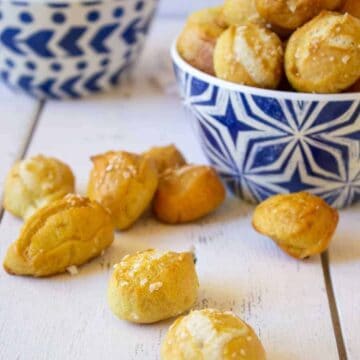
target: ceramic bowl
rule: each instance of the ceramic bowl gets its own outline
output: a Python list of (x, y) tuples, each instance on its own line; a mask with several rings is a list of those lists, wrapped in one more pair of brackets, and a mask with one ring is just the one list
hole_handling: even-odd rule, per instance
[(174, 44), (171, 51), (176, 77), (184, 104), (195, 124), (202, 147), (207, 157), (223, 178), (231, 190), (245, 200), (258, 203), (274, 194), (304, 191), (309, 191), (322, 197), (330, 204), (338, 208), (342, 208), (360, 201), (360, 93), (347, 93), (335, 95), (308, 94), (259, 89), (227, 82), (201, 72), (185, 62), (179, 55)]
[(157, 5), (157, 0), (29, 0), (1, 0), (0, 5), (0, 77), (8, 86), (38, 98), (76, 98), (95, 93), (117, 84), (139, 56)]

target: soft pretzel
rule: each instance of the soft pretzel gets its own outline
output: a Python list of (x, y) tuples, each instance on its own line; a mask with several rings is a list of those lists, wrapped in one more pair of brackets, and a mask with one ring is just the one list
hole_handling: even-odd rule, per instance
[(11, 169), (7, 176), (5, 183), (4, 200), (4, 206), (6, 210), (22, 218), (27, 218), (33, 214), (36, 210), (70, 193), (74, 193), (75, 180), (74, 176), (69, 166), (54, 158), (38, 155), (22, 161), (17, 162)]
[(108, 297), (110, 308), (119, 318), (138, 323), (152, 323), (178, 315), (190, 309), (195, 303), (199, 286), (194, 264), (194, 259), (191, 253), (184, 253), (166, 252), (154, 250), (147, 250), (130, 256), (128, 255), (122, 259), (120, 263), (116, 265), (110, 281), (108, 292)]
[(80, 265), (97, 256), (112, 243), (114, 236), (114, 230), (110, 214), (98, 203), (77, 195), (69, 194), (63, 198), (53, 202), (34, 213), (25, 223), (18, 238), (9, 248), (4, 261), (4, 267), (7, 272), (16, 275), (29, 275), (40, 277), (62, 273), (71, 267)]

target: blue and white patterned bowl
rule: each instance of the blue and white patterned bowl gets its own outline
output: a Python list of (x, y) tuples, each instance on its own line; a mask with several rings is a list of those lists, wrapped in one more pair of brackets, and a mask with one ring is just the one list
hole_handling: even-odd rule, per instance
[(181, 59), (174, 44), (172, 48), (172, 57), (177, 80), (186, 109), (195, 121), (202, 146), (206, 155), (233, 192), (246, 200), (257, 203), (274, 194), (302, 191), (309, 191), (322, 197), (333, 206), (340, 208), (359, 202), (360, 198), (360, 93), (352, 93), (333, 95), (306, 94), (267, 90), (234, 84), (213, 77), (199, 71)]
[(138, 57), (141, 50), (157, 5), (158, 0), (8, 0), (0, 0), (0, 77), (9, 87), (20, 90), (38, 98), (77, 98), (104, 90), (120, 81), (124, 72), (129, 69)]

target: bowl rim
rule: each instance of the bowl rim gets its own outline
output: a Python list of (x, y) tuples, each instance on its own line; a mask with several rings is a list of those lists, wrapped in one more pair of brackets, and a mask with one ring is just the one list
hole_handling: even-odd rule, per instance
[(203, 72), (197, 69), (182, 59), (177, 50), (177, 43), (178, 37), (176, 37), (172, 44), (170, 52), (173, 61), (178, 67), (205, 82), (228, 90), (238, 92), (266, 97), (277, 98), (283, 98), (298, 101), (326, 101), (330, 102), (339, 101), (353, 101), (360, 100), (360, 92), (353, 92), (337, 94), (320, 94), (310, 93), (294, 92), (279, 90), (272, 90), (243, 85), (234, 83), (217, 78), (216, 77)]

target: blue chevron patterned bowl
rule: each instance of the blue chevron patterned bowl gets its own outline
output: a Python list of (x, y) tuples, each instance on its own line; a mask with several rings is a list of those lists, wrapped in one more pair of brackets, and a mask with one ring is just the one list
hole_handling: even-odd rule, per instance
[(301, 191), (309, 191), (322, 197), (333, 206), (342, 208), (360, 201), (360, 93), (351, 93), (335, 95), (322, 95), (295, 93), (259, 89), (230, 83), (205, 74), (194, 68), (181, 59), (173, 44), (172, 55), (176, 77), (185, 106), (194, 122), (205, 154), (233, 192), (246, 200), (257, 203), (274, 194)]
[(0, 78), (10, 87), (24, 92), (34, 97), (58, 99), (67, 98), (76, 98), (101, 91), (119, 83), (124, 73), (132, 67), (141, 50), (157, 5), (158, 0), (6, 0), (0, 2)]

